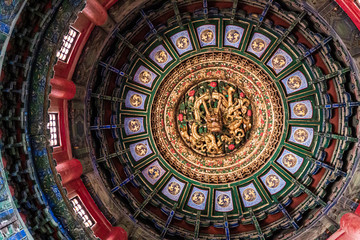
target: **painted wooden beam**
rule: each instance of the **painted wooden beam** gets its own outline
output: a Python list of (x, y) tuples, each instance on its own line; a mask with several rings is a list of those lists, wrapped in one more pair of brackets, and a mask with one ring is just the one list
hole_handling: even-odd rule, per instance
[(265, 240), (265, 238), (260, 226), (259, 222), (258, 222), (256, 217), (252, 209), (251, 210), (251, 207), (249, 211), (252, 219), (253, 224), (254, 224), (258, 234), (258, 238), (261, 240)]
[(177, 4), (177, 0), (173, 0), (171, 1), (173, 6), (173, 7), (177, 22), (177, 23), (182, 30), (184, 27), (182, 21), (181, 15)]
[(273, 0), (269, 0), (266, 4), (264, 9), (259, 18), (259, 20), (256, 26), (256, 29), (260, 27), (264, 20), (267, 13), (271, 6), (273, 2)]
[(136, 170), (134, 173), (124, 180), (117, 186), (115, 186), (115, 187), (111, 189), (111, 193), (115, 193), (116, 192), (126, 185), (128, 183), (134, 180), (135, 178), (140, 172), (139, 170)]
[(163, 230), (160, 236), (161, 239), (164, 239), (165, 236), (171, 222), (174, 216), (176, 208), (177, 208), (178, 203), (175, 203), (175, 204), (172, 209), (171, 212), (170, 212), (166, 222)]

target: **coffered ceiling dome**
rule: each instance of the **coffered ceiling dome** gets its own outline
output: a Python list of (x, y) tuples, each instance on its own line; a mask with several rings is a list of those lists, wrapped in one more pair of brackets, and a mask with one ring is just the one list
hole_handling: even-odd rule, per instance
[[(346, 182), (347, 168), (355, 156), (343, 158), (358, 140), (352, 132), (351, 113), (352, 92), (343, 84), (351, 82), (350, 67), (340, 42), (322, 31), (317, 18), (292, 3), (283, 4), (246, 1), (237, 7), (237, 2), (215, 2), (209, 7), (203, 7), (200, 2), (180, 2), (174, 4), (146, 5), (139, 19), (133, 14), (122, 22), (104, 39), (96, 32), (90, 37), (87, 48), (80, 59), (74, 78), (75, 83), (82, 88), (70, 105), (73, 116), (72, 139), (78, 147), (89, 146), (91, 159), (113, 201), (123, 207), (140, 226), (158, 229), (156, 238), (168, 238), (241, 239), (295, 239), (329, 210), (331, 201), (342, 194), (338, 187)], [(109, 13), (115, 16), (121, 8), (114, 7)], [(84, 101), (85, 110), (77, 108), (78, 101)], [(91, 70), (82, 71), (91, 64)], [(80, 140), (85, 135), (86, 141)]]

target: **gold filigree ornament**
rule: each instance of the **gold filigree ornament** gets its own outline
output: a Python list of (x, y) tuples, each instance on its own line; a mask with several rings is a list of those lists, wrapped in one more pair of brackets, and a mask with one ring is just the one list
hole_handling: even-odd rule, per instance
[(246, 140), (246, 136), (252, 126), (252, 116), (248, 114), (251, 109), (250, 100), (240, 94), (244, 94), (233, 85), (225, 82), (208, 81), (209, 87), (205, 92), (201, 90), (204, 85), (203, 81), (200, 86), (196, 85), (188, 91), (188, 95), (194, 92), (204, 92), (194, 96), (188, 101), (185, 99), (179, 106), (185, 106), (185, 109), (179, 109), (178, 116), (186, 115), (191, 118), (187, 123), (179, 124), (180, 135), (189, 147), (200, 154), (210, 156), (222, 155), (228, 152), (234, 151), (242, 142)]
[(304, 129), (297, 129), (294, 133), (294, 138), (297, 142), (302, 143), (306, 142), (306, 141), (308, 138), (308, 132)]
[(264, 50), (265, 46), (266, 46), (264, 40), (260, 39), (261, 38), (257, 38), (253, 40), (251, 44), (251, 46), (252, 50), (256, 52), (260, 52)]
[(149, 83), (151, 81), (152, 77), (150, 72), (145, 70), (144, 70), (139, 74), (139, 78), (140, 82), (144, 83), (145, 84)]
[(287, 81), (287, 84), (290, 89), (295, 90), (299, 89), (301, 87), (302, 81), (300, 78), (301, 77), (295, 76), (290, 77)]
[(175, 182), (171, 182), (168, 186), (168, 190), (170, 194), (175, 195), (176, 195), (180, 192), (181, 188), (179, 184)]
[(136, 145), (135, 148), (135, 152), (138, 156), (142, 156), (146, 155), (147, 151), (147, 148), (145, 144), (141, 143), (140, 143)]
[(274, 56), (273, 60), (272, 58), (272, 64), (274, 69), (282, 69), (286, 64), (286, 58), (282, 55), (279, 54), (279, 55)]
[(130, 98), (130, 104), (135, 107), (139, 107), (141, 105), (143, 101), (141, 96), (137, 94), (133, 94)]
[(301, 103), (297, 103), (293, 108), (294, 114), (299, 117), (303, 117), (306, 116), (306, 115), (308, 112), (307, 106), (305, 104)]
[(194, 192), (191, 198), (193, 202), (197, 205), (199, 205), (203, 203), (205, 199), (205, 195), (201, 192), (195, 191), (197, 192)]
[(148, 172), (147, 173), (150, 178), (155, 179), (159, 178), (161, 172), (159, 167), (157, 166), (151, 166), (148, 170)]
[(240, 37), (240, 33), (238, 31), (234, 30), (230, 30), (227, 34), (226, 39), (227, 37), (227, 40), (231, 43), (237, 43), (235, 42), (239, 41)]
[(214, 35), (213, 31), (212, 31), (208, 29), (204, 30), (203, 30), (200, 35), (201, 41), (205, 43), (209, 43), (214, 39)]
[(161, 51), (156, 52), (155, 56), (155, 60), (156, 62), (162, 64), (160, 63), (165, 63), (168, 59), (168, 54), (163, 50), (159, 50)]
[(218, 183), (233, 182), (248, 177), (263, 166), (273, 155), (281, 139), (286, 137), (283, 133), (283, 103), (276, 86), (269, 76), (254, 63), (237, 55), (220, 53), (206, 53), (192, 57), (180, 64), (170, 72), (162, 82), (152, 103), (151, 118), (151, 127), (155, 143), (162, 157), (179, 172), (197, 181), (208, 183)]
[(183, 36), (179, 37), (176, 41), (176, 44), (177, 48), (181, 49), (185, 49), (188, 48), (189, 44), (190, 44), (189, 39)]
[(267, 176), (265, 181), (266, 185), (270, 188), (275, 188), (279, 186), (280, 182), (280, 180), (278, 176), (273, 174), (271, 174)]
[(243, 191), (243, 196), (244, 200), (248, 201), (246, 202), (251, 202), (255, 200), (257, 195), (256, 194), (255, 190), (251, 188), (248, 188)]
[(134, 120), (130, 120), (128, 124), (129, 130), (133, 132), (137, 132), (141, 129), (141, 125), (139, 120), (137, 119), (132, 119)]
[(293, 168), (295, 166), (297, 162), (297, 158), (292, 154), (287, 154), (283, 157), (282, 162), (287, 168)]
[(229, 196), (225, 194), (222, 194), (218, 196), (217, 201), (218, 205), (224, 208), (229, 206), (230, 204), (230, 202), (231, 200)]

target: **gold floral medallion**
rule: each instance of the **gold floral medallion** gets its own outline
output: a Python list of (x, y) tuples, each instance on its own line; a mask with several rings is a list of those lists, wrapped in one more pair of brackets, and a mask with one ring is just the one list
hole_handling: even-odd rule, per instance
[(302, 81), (300, 78), (301, 77), (295, 76), (290, 77), (287, 81), (287, 84), (290, 89), (295, 90), (299, 89), (301, 87)]
[(306, 130), (302, 129), (297, 129), (294, 133), (294, 138), (297, 142), (302, 143), (306, 142), (306, 141), (308, 138), (308, 132)]
[(142, 103), (142, 101), (143, 101), (141, 96), (137, 94), (133, 94), (130, 98), (130, 104), (135, 107), (139, 107)]
[(135, 147), (135, 152), (138, 156), (142, 156), (146, 155), (147, 151), (147, 149), (146, 145), (142, 143), (138, 143)]
[(297, 161), (297, 158), (292, 154), (287, 154), (283, 157), (282, 162), (284, 165), (285, 166), (288, 168), (292, 168), (296, 165)]
[(227, 40), (231, 43), (235, 43), (239, 41), (240, 37), (240, 33), (238, 31), (234, 30), (230, 30), (227, 34), (226, 39), (227, 37)]
[(188, 48), (189, 44), (190, 44), (189, 39), (183, 36), (179, 37), (176, 41), (176, 46), (180, 49), (184, 49)]
[(144, 70), (139, 74), (139, 78), (140, 82), (144, 83), (145, 84), (149, 83), (152, 79), (151, 73), (148, 71)]
[(180, 192), (181, 188), (179, 184), (175, 182), (171, 182), (168, 186), (168, 190), (170, 194), (175, 195), (176, 195)]
[(199, 205), (203, 203), (205, 199), (205, 195), (201, 192), (197, 192), (199, 191), (195, 192), (194, 192), (191, 198), (193, 202), (197, 205)]
[(306, 115), (308, 112), (307, 106), (305, 104), (301, 103), (297, 103), (294, 107), (293, 110), (295, 115), (299, 117), (302, 117), (306, 116)]
[(251, 188), (248, 188), (244, 190), (243, 193), (243, 197), (247, 202), (251, 202), (255, 200), (257, 195), (256, 194), (255, 190)]
[(277, 175), (271, 174), (267, 176), (265, 182), (266, 185), (270, 188), (275, 188), (279, 186), (280, 182), (279, 177)]
[(128, 123), (129, 130), (132, 132), (137, 132), (141, 129), (141, 125), (139, 120), (137, 119), (132, 119), (134, 120), (130, 120)]
[(161, 172), (159, 167), (157, 166), (151, 166), (148, 170), (148, 176), (153, 179), (155, 179), (159, 178)]
[(160, 63), (165, 63), (168, 59), (168, 54), (163, 50), (159, 50), (161, 51), (156, 52), (155, 56), (155, 60), (156, 62), (162, 64)]
[(261, 38), (257, 38), (253, 40), (251, 44), (251, 46), (252, 50), (256, 52), (260, 52), (264, 50), (266, 45), (265, 44), (264, 40), (260, 39)]
[(201, 41), (205, 43), (210, 43), (214, 38), (214, 34), (211, 30), (207, 29), (205, 30), (203, 30), (200, 35)]
[(286, 64), (286, 58), (282, 55), (278, 54), (280, 55), (273, 56), (275, 57), (272, 60), (272, 64), (274, 69), (279, 69), (283, 68)]
[(222, 194), (218, 196), (217, 201), (218, 205), (224, 208), (229, 206), (230, 204), (230, 198), (229, 196), (225, 194)]

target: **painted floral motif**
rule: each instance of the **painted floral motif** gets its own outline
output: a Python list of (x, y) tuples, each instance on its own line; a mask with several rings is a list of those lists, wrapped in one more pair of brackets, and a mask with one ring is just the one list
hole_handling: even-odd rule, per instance
[(297, 158), (292, 154), (287, 154), (283, 157), (282, 161), (285, 166), (289, 168), (293, 168), (296, 164), (297, 162)]
[(264, 41), (265, 40), (259, 39), (261, 38), (257, 38), (253, 40), (251, 44), (251, 46), (252, 50), (256, 52), (260, 52), (263, 51), (266, 45)]
[(137, 132), (141, 129), (141, 125), (139, 120), (137, 119), (132, 119), (134, 120), (130, 120), (128, 124), (128, 127), (131, 132)]
[(201, 192), (196, 191), (198, 192), (194, 192), (191, 198), (194, 203), (198, 205), (202, 204), (203, 203), (205, 199), (205, 195)]
[(151, 73), (148, 71), (145, 70), (143, 71), (139, 74), (139, 79), (142, 83), (146, 84), (150, 82), (152, 79)]
[(157, 166), (151, 166), (148, 170), (148, 172), (147, 173), (150, 178), (155, 179), (159, 178), (161, 173), (160, 168)]
[(147, 148), (145, 144), (141, 143), (140, 143), (136, 145), (135, 148), (135, 152), (138, 156), (142, 156), (146, 155), (147, 151)]
[(168, 186), (168, 190), (170, 194), (175, 195), (176, 195), (180, 192), (181, 188), (179, 184), (175, 182), (171, 182)]
[(295, 76), (290, 77), (287, 81), (287, 84), (290, 89), (295, 90), (299, 89), (301, 86), (302, 82), (300, 78), (301, 77)]
[(239, 41), (240, 37), (240, 33), (238, 31), (234, 30), (230, 30), (227, 34), (226, 39), (227, 37), (227, 40), (231, 43), (235, 43)]
[(307, 116), (306, 115), (308, 112), (308, 110), (306, 105), (302, 103), (299, 103), (295, 105), (293, 109), (294, 112), (296, 116), (301, 117)]
[(168, 54), (163, 50), (159, 50), (161, 51), (156, 52), (155, 57), (155, 61), (159, 63), (165, 63), (168, 59)]
[(300, 142), (298, 143), (302, 143), (306, 142), (307, 138), (308, 140), (308, 132), (306, 130), (302, 129), (297, 129), (294, 133), (294, 137), (295, 141)]
[(229, 196), (225, 194), (222, 194), (218, 196), (217, 201), (218, 205), (224, 208), (229, 206), (231, 201), (230, 197)]
[(203, 30), (200, 35), (201, 41), (205, 43), (209, 43), (213, 40), (214, 36), (214, 35), (213, 31), (212, 31), (208, 29), (204, 30)]
[(141, 105), (143, 101), (141, 96), (137, 94), (133, 94), (130, 98), (130, 104), (135, 107), (137, 107)]
[(243, 196), (244, 200), (248, 201), (246, 202), (251, 202), (255, 200), (257, 195), (254, 189), (250, 188), (248, 188), (243, 191)]
[(187, 49), (190, 43), (189, 39), (183, 36), (179, 37), (176, 41), (176, 46), (180, 49)]
[(280, 180), (278, 176), (274, 174), (270, 174), (270, 175), (266, 177), (265, 184), (270, 188), (275, 188), (279, 186)]

